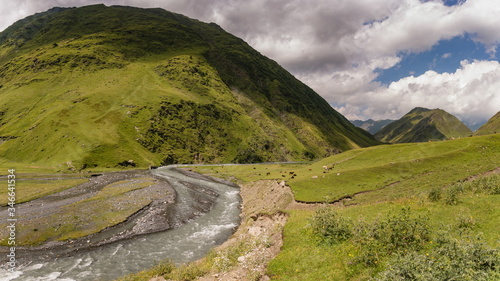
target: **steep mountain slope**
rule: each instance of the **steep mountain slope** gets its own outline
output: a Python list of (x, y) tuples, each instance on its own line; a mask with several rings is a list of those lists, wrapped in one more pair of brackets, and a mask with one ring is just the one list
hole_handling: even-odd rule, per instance
[(405, 115), (400, 119), (388, 125), (375, 134), (376, 138), (384, 142), (397, 143), (419, 142), (444, 140), (468, 136), (472, 134), (471, 130), (454, 116), (440, 109), (429, 109), (417, 107)]
[(174, 163), (237, 162), (281, 161), (311, 159), (328, 155), (353, 148), (379, 144), (374, 138), (362, 130), (355, 127), (312, 90), (292, 76), (275, 62), (261, 55), (240, 39), (229, 34), (215, 24), (207, 24), (160, 9), (144, 9), (116, 6), (93, 5), (80, 8), (55, 8), (17, 22), (0, 34), (0, 157), (8, 161), (54, 165), (72, 169), (95, 167), (140, 166)]
[(499, 111), (492, 117), (482, 126), (473, 134), (475, 135), (483, 135), (499, 133), (500, 131), (500, 111)]
[(373, 134), (377, 133), (380, 130), (387, 125), (395, 121), (396, 120), (391, 120), (387, 119), (383, 120), (377, 120), (369, 119), (364, 121), (360, 120), (355, 120), (350, 122), (357, 127), (361, 128), (370, 133)]

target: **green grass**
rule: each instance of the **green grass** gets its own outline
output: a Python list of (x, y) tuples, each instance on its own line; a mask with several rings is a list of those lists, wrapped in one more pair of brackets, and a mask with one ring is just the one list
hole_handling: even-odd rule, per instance
[(494, 134), (499, 132), (500, 130), (500, 111), (488, 120), (486, 124), (485, 124), (474, 133), (474, 135), (479, 135)]
[(353, 126), (320, 97), (274, 62), (262, 56), (241, 40), (225, 32), (215, 24), (207, 24), (159, 9), (142, 9), (126, 7), (96, 5), (87, 7), (53, 10), (30, 17), (15, 24), (0, 34), (0, 138), (0, 155), (4, 161), (54, 167), (59, 172), (84, 170), (89, 171), (123, 168), (121, 164), (133, 159), (136, 167), (174, 163), (243, 163), (269, 161), (310, 160), (355, 147), (379, 144), (374, 138)]
[(472, 131), (454, 116), (440, 109), (435, 109), (431, 110), (417, 107), (404, 116), (400, 119), (389, 124), (376, 133), (375, 137), (381, 141), (393, 143), (401, 143), (420, 142), (446, 140), (469, 136), (472, 135)]
[(5, 159), (0, 159), (0, 176), (4, 176), (9, 174), (7, 170), (14, 169), (16, 174), (21, 175), (27, 174), (26, 178), (27, 177), (31, 177), (33, 175), (39, 175), (55, 173), (56, 167), (48, 165), (40, 164), (42, 165), (36, 165), (16, 162), (14, 161), (9, 161)]
[[(402, 208), (410, 208), (413, 217), (427, 217), (430, 238), (421, 249), (410, 250), (398, 260), (394, 255), (382, 252), (377, 260), (371, 260), (370, 255), (385, 248), (384, 244), (365, 244), (351, 238), (330, 245), (320, 242), (314, 233), (311, 220), (316, 211), (289, 210), (289, 219), (283, 232), (284, 244), (280, 253), (269, 265), (267, 274), (274, 280), (369, 280), (378, 275), (391, 277), (389, 265), (394, 269), (403, 270), (401, 266), (408, 265), (413, 272), (418, 272), (418, 266), (405, 260), (411, 254), (417, 256), (438, 274), (453, 274), (453, 261), (448, 261), (446, 256), (440, 256), (442, 269), (432, 267), (431, 257), (426, 261), (426, 254), (451, 253), (447, 247), (458, 241), (464, 246), (463, 251), (488, 251), (487, 249), (498, 249), (500, 240), (497, 229), (500, 212), (500, 198), (497, 193), (500, 186), (500, 177), (497, 173), (489, 176), (480, 175), (500, 167), (500, 134), (467, 138), (450, 141), (412, 144), (385, 145), (349, 151), (311, 163), (280, 165), (273, 164), (261, 165), (199, 167), (190, 167), (197, 171), (246, 183), (263, 178), (285, 180), (291, 187), (297, 199), (305, 201), (332, 201), (347, 195), (353, 196), (352, 200), (343, 200), (344, 207), (336, 207), (336, 211), (353, 226), (362, 225), (368, 226), (399, 213)], [(439, 190), (442, 198), (430, 201), (429, 192)], [(469, 252), (463, 252), (465, 256), (455, 262), (465, 268)], [(447, 198), (452, 190), (456, 200), (451, 204)], [(450, 240), (440, 246), (435, 245), (440, 238)], [(473, 176), (479, 176), (474, 182), (462, 182)], [(323, 166), (331, 167), (334, 163), (334, 169), (324, 172)], [(371, 265), (359, 264), (359, 261), (371, 261)], [(475, 240), (477, 235), (481, 237), (479, 241)]]
[(163, 276), (172, 272), (176, 267), (176, 266), (171, 260), (167, 259), (159, 262), (153, 267), (149, 269), (136, 273), (132, 275), (128, 275), (117, 280), (122, 281), (148, 281), (152, 278)]
[[(16, 204), (20, 204), (26, 202), (68, 189), (88, 181), (88, 179), (60, 179), (58, 180), (33, 180), (19, 181), (19, 179), (16, 183)], [(5, 206), (8, 202), (7, 189), (0, 190), (0, 205)]]
[[(284, 231), (284, 244), (281, 252), (269, 265), (268, 273), (273, 280), (367, 280), (387, 268), (387, 264), (392, 256), (388, 255), (381, 258), (373, 266), (358, 265), (355, 261), (360, 258), (366, 249), (360, 248), (358, 243), (353, 240), (331, 245), (320, 244), (314, 236), (311, 229), (310, 220), (313, 216), (314, 211), (292, 211)], [(338, 208), (337, 212), (343, 216), (349, 218), (355, 224), (362, 223), (366, 224), (388, 216), (388, 214), (397, 214), (401, 208), (409, 207), (415, 216), (419, 215), (429, 217), (429, 228), (431, 236), (421, 253), (429, 252), (438, 239), (446, 234), (457, 239), (472, 239), (467, 237), (480, 233), (489, 247), (498, 249), (500, 241), (497, 230), (500, 207), (500, 199), (498, 195), (494, 196), (471, 194), (466, 194), (460, 197), (461, 203), (455, 206), (448, 206), (442, 203), (434, 203), (413, 199), (408, 199), (387, 203), (378, 203), (361, 205), (350, 208)], [(469, 225), (470, 229), (459, 227), (464, 225), (463, 221), (473, 221)]]
[[(469, 176), (492, 170), (499, 166), (500, 148), (500, 134), (480, 137), (463, 138), (451, 141), (411, 144), (385, 145), (360, 149), (352, 150), (311, 163), (298, 164), (230, 166), (196, 167), (191, 168), (197, 171), (227, 178), (233, 177), (242, 182), (248, 182), (260, 179), (270, 179), (285, 180), (291, 187), (297, 200), (307, 202), (317, 202), (334, 201), (347, 196), (353, 196), (361, 192), (368, 192), (357, 195), (351, 203), (368, 202), (375, 200), (389, 200), (397, 198), (426, 192), (435, 186), (442, 186), (464, 179)], [(324, 166), (330, 167), (335, 166), (332, 170), (325, 171)]]

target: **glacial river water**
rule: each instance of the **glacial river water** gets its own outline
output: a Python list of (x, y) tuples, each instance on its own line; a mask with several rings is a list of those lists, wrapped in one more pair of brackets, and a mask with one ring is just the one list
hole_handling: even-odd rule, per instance
[(214, 191), (218, 193), (217, 201), (210, 211), (176, 228), (158, 233), (145, 235), (99, 247), (88, 251), (75, 253), (70, 257), (56, 258), (49, 261), (37, 261), (36, 256), (30, 264), (18, 267), (16, 273), (9, 273), (2, 269), (0, 273), (0, 281), (15, 280), (31, 281), (46, 280), (75, 281), (98, 280), (113, 280), (121, 276), (151, 267), (158, 261), (170, 258), (176, 263), (180, 263), (196, 260), (206, 255), (209, 250), (227, 240), (239, 223), (240, 205), (239, 189), (233, 186), (197, 177), (190, 176), (170, 167), (161, 167), (152, 173), (165, 178), (172, 184), (177, 193), (176, 212), (193, 212), (193, 196), (196, 196), (197, 187), (209, 192)]

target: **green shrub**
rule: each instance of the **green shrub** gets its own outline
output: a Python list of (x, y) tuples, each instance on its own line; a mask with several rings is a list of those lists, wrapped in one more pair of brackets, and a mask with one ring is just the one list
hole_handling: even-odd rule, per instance
[(410, 208), (402, 208), (399, 214), (388, 217), (386, 221), (380, 221), (375, 223), (369, 236), (369, 237), (379, 241), (385, 247), (388, 252), (393, 252), (406, 249), (420, 249), (422, 245), (430, 239), (430, 233), (428, 227), (428, 217), (412, 217)]
[(442, 196), (442, 189), (439, 187), (435, 187), (430, 191), (428, 195), (428, 199), (432, 202), (436, 202), (440, 200)]
[(462, 210), (459, 214), (456, 219), (457, 220), (457, 224), (456, 227), (460, 230), (470, 230), (475, 227), (476, 223), (476, 221), (472, 216), (470, 213)]
[(377, 275), (374, 280), (384, 281), (389, 280), (414, 280), (418, 281), (422, 280), (455, 280), (459, 281), (494, 280), (500, 280), (500, 255), (498, 249), (492, 249), (485, 244), (480, 238), (461, 240), (449, 239), (442, 239), (440, 244), (435, 248), (427, 253), (418, 253), (414, 250), (407, 253), (398, 253), (390, 260), (386, 270)]
[(157, 263), (153, 268), (149, 269), (133, 274), (128, 275), (118, 279), (120, 281), (147, 281), (151, 279), (153, 277), (164, 276), (172, 272), (176, 267), (174, 263), (169, 259), (167, 259)]
[(166, 274), (167, 279), (182, 281), (189, 281), (197, 279), (197, 278), (202, 276), (208, 272), (208, 271), (199, 266), (195, 263), (189, 263), (178, 267), (178, 268), (167, 275)]
[(494, 175), (482, 177), (472, 182), (472, 187), (473, 191), (478, 192), (484, 192), (488, 194), (500, 194), (500, 174), (494, 174)]
[[(490, 195), (500, 194), (500, 174), (492, 174), (494, 175), (480, 177), (480, 178), (470, 181), (461, 181), (451, 185), (445, 190), (444, 195), (444, 200), (445, 204), (450, 205), (457, 205), (459, 202), (459, 195), (465, 192), (470, 192), (492, 194)], [(439, 187), (434, 187), (429, 193), (427, 199), (432, 202), (436, 202), (442, 199), (443, 195), (443, 190)]]
[(334, 209), (330, 207), (325, 207), (327, 208), (322, 208), (316, 211), (315, 215), (312, 218), (310, 223), (311, 225), (313, 234), (318, 238), (320, 243), (331, 244), (339, 243), (348, 239), (353, 235), (352, 227), (352, 223), (347, 219), (338, 214)]
[(171, 259), (167, 259), (165, 260), (160, 262), (154, 267), (150, 270), (150, 274), (153, 276), (162, 276), (167, 274), (173, 271), (176, 267), (175, 263), (170, 260)]
[[(484, 193), (493, 195), (496, 194), (500, 194), (500, 174), (494, 174), (489, 176), (483, 176), (471, 181), (463, 181), (456, 183), (452, 185), (448, 188), (448, 192), (462, 193), (466, 191), (470, 191), (476, 193)], [(454, 195), (451, 195), (452, 198)]]
[(378, 220), (371, 224), (362, 223), (356, 226), (356, 230), (355, 244), (360, 246), (360, 252), (353, 262), (369, 266), (373, 266), (377, 265), (381, 258), (389, 255), (393, 253), (411, 250), (418, 250), (422, 249), (426, 242), (430, 241), (430, 232), (428, 226), (428, 217), (412, 217), (410, 208), (403, 208), (398, 215), (388, 216), (386, 220)]
[(461, 183), (460, 185), (454, 185), (447, 189), (446, 192), (445, 200), (445, 204), (450, 205), (457, 205), (459, 202), (458, 195), (461, 193), (462, 187)]
[(403, 208), (398, 214), (389, 216), (384, 220), (378, 220), (372, 223), (360, 222), (355, 225), (349, 220), (343, 217), (332, 208), (323, 208), (318, 210), (312, 218), (310, 223), (314, 236), (318, 239), (320, 243), (329, 244), (339, 243), (350, 239), (353, 244), (359, 247), (359, 252), (353, 260), (354, 264), (363, 264), (369, 266), (376, 266), (381, 259), (393, 253), (406, 250), (420, 250), (430, 239), (430, 234), (428, 226), (428, 218), (412, 216), (410, 208)]

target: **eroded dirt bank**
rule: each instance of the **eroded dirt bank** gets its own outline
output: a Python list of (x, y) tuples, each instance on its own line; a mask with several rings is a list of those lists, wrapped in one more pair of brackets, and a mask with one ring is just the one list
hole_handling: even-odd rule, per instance
[[(214, 249), (214, 252), (221, 257), (227, 256), (226, 252), (234, 251), (234, 249), (249, 245), (248, 250), (244, 251), (237, 259), (237, 264), (226, 269), (223, 265), (220, 269), (214, 269), (196, 280), (210, 281), (221, 280), (270, 280), (265, 274), (268, 263), (278, 254), (283, 244), (282, 230), (287, 220), (287, 214), (283, 211), (290, 207), (294, 208), (299, 207), (312, 207), (310, 206), (299, 206), (300, 204), (294, 202), (292, 193), (289, 187), (283, 182), (272, 180), (263, 180), (247, 184), (241, 185), (240, 194), (242, 198), (242, 204), (241, 223), (236, 232), (226, 242)], [(157, 277), (150, 280), (153, 281), (161, 281), (166, 280), (162, 277)], [(203, 263), (204, 259), (194, 263)]]

